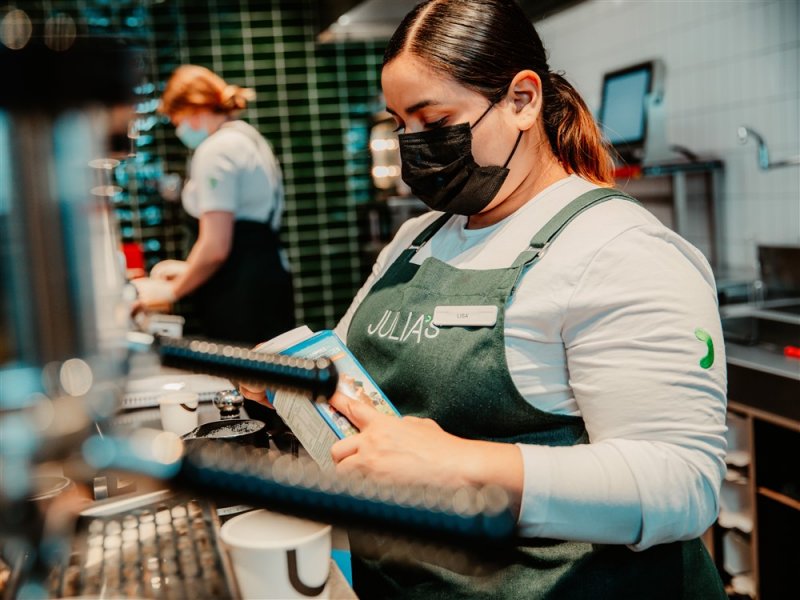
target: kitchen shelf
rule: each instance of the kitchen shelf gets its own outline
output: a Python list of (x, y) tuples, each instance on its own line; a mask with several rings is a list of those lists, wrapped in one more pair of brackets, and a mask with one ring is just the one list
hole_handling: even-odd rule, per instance
[[(728, 419), (736, 426), (739, 446), (749, 448), (750, 458), (746, 466), (737, 466), (736, 471), (744, 476), (733, 483), (746, 486), (743, 491), (749, 498), (752, 532), (743, 531), (742, 523), (731, 523), (742, 517), (742, 513), (734, 511), (728, 514), (722, 509), (718, 521), (704, 538), (731, 598), (757, 598), (761, 600), (783, 599), (795, 595), (800, 583), (798, 568), (800, 564), (800, 547), (796, 542), (800, 535), (800, 500), (778, 490), (800, 490), (800, 471), (797, 450), (800, 445), (800, 421), (786, 414), (752, 406), (764, 398), (773, 397), (778, 390), (768, 386), (759, 389), (759, 396), (751, 397), (754, 388), (739, 386), (734, 379), (734, 385), (729, 385)], [(749, 563), (752, 567), (750, 571), (733, 574), (725, 571), (725, 553), (723, 537), (732, 530), (749, 542)], [(790, 379), (788, 385), (798, 386), (794, 390), (800, 393), (800, 382)], [(781, 387), (783, 394), (790, 393)], [(774, 381), (762, 380), (767, 384)]]
[(701, 250), (715, 271), (726, 266), (721, 226), (724, 221), (722, 195), (724, 187), (724, 163), (718, 159), (692, 162), (679, 162), (628, 168), (619, 170), (616, 180), (616, 187), (636, 198), (668, 227), (674, 230)]
[(795, 510), (800, 511), (800, 501), (781, 493), (777, 492), (765, 487), (757, 487), (757, 493)]

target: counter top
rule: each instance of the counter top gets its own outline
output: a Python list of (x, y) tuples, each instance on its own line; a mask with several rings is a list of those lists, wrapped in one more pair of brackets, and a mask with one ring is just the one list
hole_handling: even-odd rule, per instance
[(732, 305), (721, 308), (722, 325), (725, 343), (728, 378), (728, 399), (733, 403), (783, 419), (800, 421), (800, 359), (784, 356), (784, 346), (800, 344), (800, 299), (790, 298), (754, 304)]
[(796, 380), (800, 383), (800, 359), (790, 358), (764, 349), (757, 346), (749, 346), (726, 341), (726, 361), (730, 364)]
[(741, 345), (727, 342), (726, 346), (727, 360), (728, 398), (731, 404), (757, 411), (765, 415), (771, 415), (775, 421), (785, 421), (800, 422), (800, 360), (788, 358), (757, 347)]

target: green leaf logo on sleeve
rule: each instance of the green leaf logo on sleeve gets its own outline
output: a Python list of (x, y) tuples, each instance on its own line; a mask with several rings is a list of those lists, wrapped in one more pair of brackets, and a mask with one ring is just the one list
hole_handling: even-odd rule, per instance
[(215, 189), (218, 183), (218, 180), (214, 177), (210, 177), (209, 180), (209, 184), (211, 188), (211, 189)]
[(699, 362), (700, 366), (705, 369), (709, 369), (714, 363), (714, 348), (713, 341), (710, 334), (705, 330), (701, 328), (697, 328), (694, 332), (697, 339), (700, 341), (705, 343), (707, 348), (707, 353)]

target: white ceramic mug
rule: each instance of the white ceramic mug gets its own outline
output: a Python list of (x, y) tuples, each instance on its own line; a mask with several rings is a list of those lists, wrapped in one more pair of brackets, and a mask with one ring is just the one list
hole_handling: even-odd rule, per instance
[(327, 599), (331, 556), (331, 526), (264, 510), (256, 510), (235, 517), (223, 524), (220, 531), (221, 538), (229, 549), (235, 574), (242, 597), (246, 599), (293, 599), (310, 598)]
[(169, 431), (179, 435), (187, 433), (198, 426), (198, 415), (199, 397), (196, 392), (186, 391), (178, 391), (164, 394), (159, 399), (159, 404), (162, 427), (165, 431)]

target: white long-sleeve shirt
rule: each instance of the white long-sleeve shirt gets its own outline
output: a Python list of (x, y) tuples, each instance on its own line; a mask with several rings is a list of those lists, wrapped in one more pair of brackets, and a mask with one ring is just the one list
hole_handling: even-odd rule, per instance
[[(690, 244), (663, 225), (644, 208), (620, 199), (607, 201), (588, 210), (573, 220), (536, 264), (526, 272), (506, 308), (505, 345), (510, 374), (521, 395), (535, 408), (558, 414), (579, 415), (584, 419), (591, 443), (567, 448), (519, 444), (524, 464), (524, 489), (519, 524), (522, 535), (602, 543), (628, 544), (637, 551), (656, 544), (697, 537), (716, 519), (719, 488), (724, 475), (726, 388), (725, 359), (713, 274), (704, 257)], [(461, 269), (489, 269), (509, 267), (537, 231), (560, 209), (594, 185), (574, 175), (553, 184), (500, 223), (481, 229), (466, 229), (467, 217), (452, 217), (412, 260), (419, 264), (430, 255)], [(344, 341), (353, 314), (371, 288), (406, 247), (439, 213), (429, 213), (407, 222), (379, 256), (371, 274), (335, 330)], [(709, 333), (716, 357), (709, 369), (699, 364), (710, 352), (698, 329)]]

